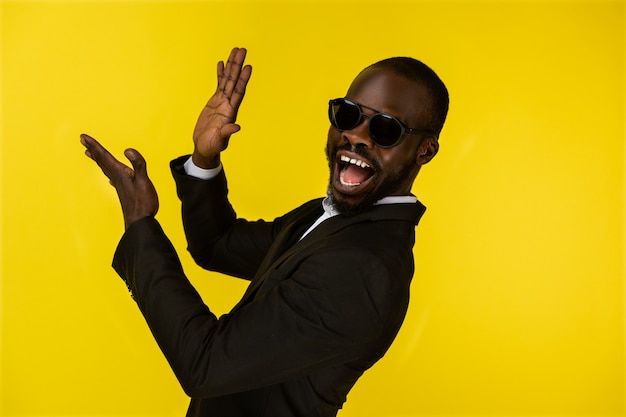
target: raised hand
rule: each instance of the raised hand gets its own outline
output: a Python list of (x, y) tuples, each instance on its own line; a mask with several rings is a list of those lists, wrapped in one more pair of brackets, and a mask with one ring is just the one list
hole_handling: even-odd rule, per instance
[(119, 161), (108, 152), (103, 146), (90, 136), (83, 134), (80, 141), (86, 148), (85, 154), (98, 164), (117, 192), (121, 204), (126, 230), (134, 222), (144, 217), (156, 215), (159, 205), (157, 192), (147, 174), (145, 160), (139, 152), (133, 149), (126, 149), (125, 154), (132, 164), (132, 169)]
[(219, 154), (226, 149), (231, 135), (239, 131), (241, 127), (235, 123), (238, 110), (245, 94), (246, 87), (251, 75), (252, 67), (244, 64), (246, 50), (242, 48), (233, 48), (226, 64), (220, 60), (217, 68), (218, 82), (217, 89), (202, 111), (195, 126), (193, 137), (194, 145), (194, 151), (192, 157), (193, 163), (202, 168), (216, 168), (220, 162)]

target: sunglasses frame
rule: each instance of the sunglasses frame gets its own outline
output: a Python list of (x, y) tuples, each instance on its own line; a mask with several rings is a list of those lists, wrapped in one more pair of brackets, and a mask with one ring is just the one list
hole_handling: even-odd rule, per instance
[[(344, 98), (337, 98), (329, 101), (328, 115), (332, 126), (339, 131), (344, 131), (351, 130), (360, 125), (363, 121), (363, 117), (370, 119), (370, 123), (368, 125), (368, 132), (370, 137), (376, 145), (382, 148), (390, 148), (398, 145), (401, 140), (405, 135), (426, 134), (432, 134), (436, 139), (436, 134), (432, 130), (416, 129), (410, 128), (397, 118), (387, 113), (383, 112), (350, 99)], [(400, 135), (391, 145), (384, 145), (379, 143), (372, 132), (371, 127), (371, 122), (376, 117), (380, 117), (391, 120), (399, 126), (400, 130)], [(333, 112), (333, 106), (338, 104), (342, 104), (352, 106), (357, 108), (359, 112), (359, 117), (356, 123), (352, 126), (346, 129), (340, 129), (337, 125), (335, 116), (335, 112)], [(371, 115), (367, 114), (362, 111), (362, 107), (375, 112), (375, 114)]]

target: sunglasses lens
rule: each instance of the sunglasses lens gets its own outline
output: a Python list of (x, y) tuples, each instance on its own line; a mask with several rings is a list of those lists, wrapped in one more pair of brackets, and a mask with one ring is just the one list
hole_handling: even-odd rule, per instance
[[(378, 146), (385, 147), (391, 147), (397, 144), (403, 133), (403, 128), (400, 122), (392, 116), (380, 113), (369, 116), (369, 133), (372, 139)], [(329, 107), (329, 117), (332, 125), (337, 129), (341, 131), (351, 130), (361, 123), (363, 115), (359, 105), (346, 99), (337, 99), (331, 101)]]
[(372, 139), (381, 147), (390, 147), (396, 144), (402, 135), (402, 128), (398, 121), (388, 116), (381, 114), (377, 114), (371, 118), (369, 128)]
[(337, 100), (331, 103), (330, 108), (330, 119), (333, 126), (339, 130), (350, 130), (360, 123), (361, 115), (361, 111), (357, 105), (346, 101)]

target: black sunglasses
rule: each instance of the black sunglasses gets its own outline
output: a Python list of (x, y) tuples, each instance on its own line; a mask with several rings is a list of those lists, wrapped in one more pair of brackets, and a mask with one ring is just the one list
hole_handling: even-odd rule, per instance
[[(383, 148), (389, 148), (397, 145), (404, 135), (417, 134), (436, 134), (430, 130), (413, 129), (408, 127), (396, 117), (348, 99), (344, 98), (338, 98), (329, 101), (329, 118), (333, 127), (340, 131), (344, 131), (353, 129), (361, 123), (364, 117), (370, 118), (368, 128), (369, 135), (376, 145)], [(362, 112), (361, 107), (377, 112), (375, 114), (369, 115)]]

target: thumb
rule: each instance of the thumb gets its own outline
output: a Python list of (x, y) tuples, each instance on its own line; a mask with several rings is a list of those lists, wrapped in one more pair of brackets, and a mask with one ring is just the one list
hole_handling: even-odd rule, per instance
[(220, 134), (224, 136), (224, 137), (228, 137), (238, 132), (241, 128), (238, 124), (233, 123), (229, 123), (222, 127)]
[(124, 154), (131, 163), (136, 176), (138, 174), (144, 176), (146, 175), (146, 162), (142, 155), (135, 149), (130, 148), (125, 150)]

